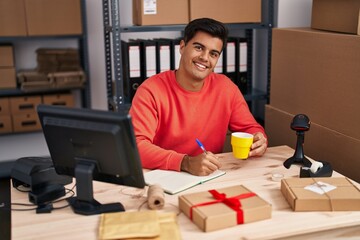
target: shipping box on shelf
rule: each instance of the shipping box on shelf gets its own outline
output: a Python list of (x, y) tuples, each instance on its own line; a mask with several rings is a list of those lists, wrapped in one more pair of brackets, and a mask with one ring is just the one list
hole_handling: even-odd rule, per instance
[(360, 190), (348, 179), (344, 177), (339, 177), (335, 178), (289, 178), (281, 180), (281, 191), (291, 207), (295, 211), (360, 211)]
[(43, 95), (43, 99), (42, 102), (43, 104), (52, 105), (58, 105), (70, 107), (74, 107), (74, 98), (73, 94), (69, 93), (61, 93), (59, 94), (49, 94)]
[(0, 68), (3, 67), (14, 67), (14, 62), (13, 47), (10, 45), (0, 45)]
[(16, 79), (16, 75), (15, 68), (13, 67), (0, 67), (0, 89), (15, 89), (17, 86)]
[(0, 36), (9, 36), (13, 37), (18, 36), (27, 36), (26, 24), (25, 9), (23, 0), (0, 0)]
[(32, 131), (41, 130), (41, 126), (40, 121), (38, 117), (37, 113), (29, 113), (25, 114), (16, 114), (12, 115), (13, 129), (14, 132), (25, 132)]
[(9, 98), (10, 100), (10, 105), (11, 113), (14, 115), (32, 113), (36, 113), (36, 108), (38, 104), (41, 104), (41, 96), (39, 95), (35, 95), (33, 96), (27, 96), (13, 97)]
[(304, 113), (308, 115), (311, 121), (348, 136), (360, 139), (360, 128), (357, 127), (360, 121), (360, 113), (358, 104), (360, 101), (360, 96), (359, 92), (360, 86), (360, 69), (359, 65), (360, 61), (360, 36), (356, 35), (344, 34), (323, 31), (306, 28), (290, 28), (288, 29), (273, 29), (271, 72), (271, 85), (270, 102), (272, 106), (292, 114)]
[(36, 50), (37, 58), (37, 71), (47, 73), (52, 72), (75, 71), (82, 70), (80, 59), (79, 50), (72, 48), (39, 48)]
[[(308, 115), (306, 111), (300, 112), (306, 114), (310, 119), (311, 123), (309, 131), (305, 132), (304, 147), (304, 154), (315, 160), (320, 160), (329, 162), (334, 170), (360, 183), (360, 177), (359, 173), (360, 165), (360, 140), (353, 137), (342, 134), (337, 131), (312, 121), (312, 115)], [(297, 147), (296, 146), (297, 133), (290, 128), (290, 124), (295, 114), (290, 113), (270, 105), (266, 105), (265, 110), (265, 128), (268, 138), (269, 146), (287, 145), (293, 148)], [(355, 124), (354, 128), (358, 128)]]
[(47, 90), (53, 88), (53, 84), (48, 77), (46, 73), (39, 72), (34, 70), (22, 70), (17, 73), (17, 79), (20, 86), (21, 90), (26, 91), (31, 91), (36, 90), (34, 91), (43, 90)]
[(360, 1), (358, 0), (319, 0), (313, 0), (312, 7), (311, 27), (317, 29), (332, 31), (348, 33), (360, 35)]
[(206, 232), (217, 230), (238, 225), (239, 224), (248, 223), (271, 218), (271, 205), (260, 197), (244, 186), (240, 185), (213, 190), (182, 195), (179, 196), (179, 209), (188, 217), (201, 229)]
[(133, 25), (162, 25), (183, 24), (187, 24), (189, 20), (188, 5), (188, 0), (159, 0), (155, 1), (133, 0)]
[(0, 98), (0, 115), (8, 115), (10, 114), (10, 110), (9, 99), (7, 97), (4, 97)]
[(71, 35), (82, 34), (82, 26), (81, 5), (80, 0), (59, 0), (55, 1), (41, 0), (24, 0), (25, 2), (26, 18), (27, 30), (29, 36), (50, 35)]
[(84, 84), (86, 80), (85, 73), (82, 71), (71, 71), (69, 72), (56, 72), (50, 73), (49, 72), (48, 77), (52, 83), (53, 82), (55, 88), (71, 88), (82, 87)]
[(12, 121), (11, 116), (9, 115), (0, 115), (0, 134), (10, 133), (13, 132)]
[(262, 7), (261, 6), (261, 0), (227, 0), (219, 2), (218, 0), (190, 0), (190, 21), (195, 19), (204, 17), (213, 18), (224, 23), (257, 23), (261, 22)]

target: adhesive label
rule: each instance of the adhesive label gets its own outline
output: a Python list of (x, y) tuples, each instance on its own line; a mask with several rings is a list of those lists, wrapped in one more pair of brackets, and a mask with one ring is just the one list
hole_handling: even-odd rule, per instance
[(337, 187), (330, 184), (322, 182), (317, 182), (311, 185), (307, 185), (309, 186), (304, 187), (304, 189), (312, 191), (321, 195), (322, 195), (335, 189)]
[(157, 14), (157, 0), (144, 0), (144, 15), (150, 15)]

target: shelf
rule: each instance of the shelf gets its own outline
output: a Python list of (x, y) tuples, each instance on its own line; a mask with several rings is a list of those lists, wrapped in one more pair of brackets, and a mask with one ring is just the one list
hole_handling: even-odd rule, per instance
[[(227, 23), (226, 25), (230, 33), (234, 33), (242, 35), (243, 33), (236, 33), (237, 30), (244, 31), (244, 35), (249, 39), (248, 44), (248, 76), (249, 86), (250, 90), (243, 96), (247, 102), (262, 100), (269, 101), (270, 83), (271, 45), (271, 30), (273, 26), (274, 18), (274, 0), (262, 0), (261, 5), (262, 11), (261, 16), (262, 22), (256, 23)], [(107, 83), (108, 103), (110, 110), (115, 110), (119, 108), (125, 103), (124, 98), (124, 79), (121, 49), (121, 34), (131, 33), (154, 32), (160, 32), (171, 31), (182, 32), (188, 24), (163, 25), (139, 26), (135, 25), (121, 26), (120, 22), (119, 9), (120, 0), (103, 0), (104, 22), (105, 30), (104, 34), (105, 42), (107, 78), (106, 79)], [(267, 57), (258, 59), (256, 48), (260, 47), (264, 47)], [(259, 83), (260, 89), (264, 83), (266, 90), (262, 90), (253, 88), (253, 81)]]
[(34, 90), (28, 91), (24, 91), (20, 89), (0, 89), (0, 97), (21, 96), (26, 95), (39, 94), (54, 93), (67, 91), (74, 90), (84, 89), (84, 87), (75, 87), (77, 88), (72, 87), (70, 88), (63, 88), (45, 89)]
[[(120, 27), (120, 31), (124, 33), (137, 32), (143, 32), (164, 31), (183, 31), (186, 25), (158, 25), (156, 26), (124, 26)], [(260, 23), (235, 23), (233, 24), (226, 24), (229, 30), (236, 30), (257, 29), (266, 29), (272, 26)]]
[(5, 43), (21, 41), (25, 41), (44, 40), (50, 40), (69, 39), (78, 39), (85, 38), (81, 35), (52, 35), (50, 36), (13, 36), (5, 37), (1, 36), (0, 39), (0, 43)]
[[(62, 34), (59, 30), (56, 35), (43, 35), (21, 36), (0, 36), (0, 44), (12, 44), (14, 47), (14, 57), (22, 53), (23, 50), (26, 54), (27, 49), (22, 46), (30, 48), (34, 46), (38, 47), (44, 46), (48, 43), (55, 48), (67, 48), (69, 41), (73, 47), (78, 49), (81, 67), (84, 72), (86, 77), (86, 81), (83, 86), (77, 87), (66, 87), (46, 89), (31, 90), (13, 89), (0, 89), (0, 97), (22, 96), (38, 94), (57, 93), (65, 92), (76, 90), (80, 92), (81, 104), (82, 107), (91, 107), (90, 90), (90, 82), (88, 57), (87, 33), (87, 29), (86, 25), (87, 21), (86, 14), (86, 0), (79, 0), (80, 4), (80, 13), (82, 29), (81, 30), (67, 32), (71, 34)], [(15, 59), (15, 71), (23, 68), (17, 65)], [(51, 32), (42, 32), (45, 34), (51, 34)], [(15, 48), (18, 48), (20, 52), (16, 52)], [(67, 45), (62, 45), (61, 42), (67, 43)], [(39, 44), (35, 41), (42, 42)], [(56, 41), (60, 41), (59, 45)], [(53, 40), (55, 44), (52, 43)]]

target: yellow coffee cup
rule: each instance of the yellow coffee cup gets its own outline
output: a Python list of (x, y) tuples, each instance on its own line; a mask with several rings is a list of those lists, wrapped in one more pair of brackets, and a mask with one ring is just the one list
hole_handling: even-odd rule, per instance
[(247, 159), (250, 151), (250, 148), (253, 142), (253, 135), (248, 133), (242, 132), (233, 132), (231, 135), (231, 141), (233, 156), (238, 159)]

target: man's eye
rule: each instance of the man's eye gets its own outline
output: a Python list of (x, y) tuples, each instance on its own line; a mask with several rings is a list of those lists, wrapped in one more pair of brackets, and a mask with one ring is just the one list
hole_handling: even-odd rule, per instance
[(203, 48), (200, 46), (195, 46), (196, 51), (197, 50), (201, 50)]
[(219, 54), (215, 52), (211, 53), (211, 56), (215, 58), (218, 58), (219, 56)]

